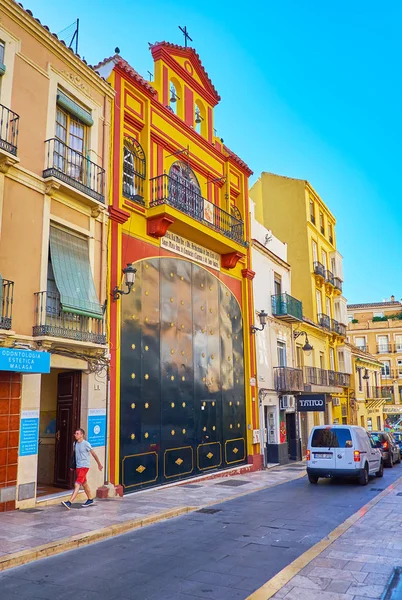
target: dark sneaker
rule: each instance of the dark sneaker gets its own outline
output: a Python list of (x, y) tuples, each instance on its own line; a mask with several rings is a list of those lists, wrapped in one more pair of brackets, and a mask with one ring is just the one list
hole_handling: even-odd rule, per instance
[(71, 502), (69, 501), (62, 501), (61, 503), (66, 509), (70, 510), (71, 508)]
[(82, 507), (86, 507), (90, 506), (94, 504), (94, 500), (92, 499), (88, 499), (83, 505), (82, 503)]

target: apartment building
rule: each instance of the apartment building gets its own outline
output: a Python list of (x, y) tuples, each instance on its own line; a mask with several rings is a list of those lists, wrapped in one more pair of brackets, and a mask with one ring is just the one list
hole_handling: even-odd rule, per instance
[[(1, 274), (0, 367), (0, 510), (31, 507), (71, 488), (73, 482), (68, 463), (72, 452), (74, 429), (83, 427), (103, 462), (105, 457), (108, 351), (104, 321), (107, 275), (107, 246), (110, 133), (114, 92), (106, 82), (78, 56), (19, 4), (11, 0), (4, 0), (0, 7), (0, 270)], [(103, 483), (103, 475), (94, 470), (89, 479), (93, 490)]]
[(303, 369), (304, 391), (299, 398), (307, 397), (302, 407), (301, 433), (304, 445), (311, 425), (341, 420), (347, 409), (351, 369), (351, 352), (345, 343), (347, 325), (346, 300), (342, 295), (343, 282), (342, 257), (336, 247), (336, 221), (334, 216), (310, 183), (306, 181), (264, 172), (250, 190), (250, 195), (255, 204), (255, 218), (281, 240), (287, 244), (287, 258), (292, 270), (292, 295), (302, 302), (303, 310), (303, 319), (295, 329), (294, 335), (296, 342), (296, 365)]

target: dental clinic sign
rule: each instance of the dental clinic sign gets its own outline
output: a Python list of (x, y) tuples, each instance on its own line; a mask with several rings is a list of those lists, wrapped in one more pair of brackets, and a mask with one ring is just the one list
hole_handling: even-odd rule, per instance
[(297, 408), (299, 412), (324, 412), (325, 410), (326, 397), (325, 394), (303, 394), (297, 397)]
[(18, 349), (4, 348), (0, 350), (0, 371), (11, 371), (21, 373), (50, 373), (50, 354), (47, 352), (26, 350)]

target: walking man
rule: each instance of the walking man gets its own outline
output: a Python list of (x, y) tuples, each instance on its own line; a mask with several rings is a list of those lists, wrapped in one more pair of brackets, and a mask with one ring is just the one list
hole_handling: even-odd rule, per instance
[(90, 455), (91, 453), (97, 463), (99, 471), (102, 471), (103, 467), (99, 459), (89, 442), (84, 439), (85, 432), (82, 428), (75, 430), (75, 442), (74, 447), (76, 463), (76, 480), (74, 490), (69, 501), (63, 501), (62, 505), (70, 511), (71, 506), (78, 494), (81, 486), (82, 485), (87, 496), (87, 501), (81, 506), (86, 507), (91, 506), (94, 502), (86, 477), (90, 466)]

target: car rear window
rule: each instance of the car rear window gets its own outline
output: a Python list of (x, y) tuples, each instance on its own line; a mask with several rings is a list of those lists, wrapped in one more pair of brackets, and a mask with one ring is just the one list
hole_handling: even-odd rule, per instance
[(333, 428), (326, 428), (324, 429), (316, 429), (313, 434), (311, 444), (312, 447), (330, 448), (333, 447), (338, 448), (336, 447), (343, 448), (352, 447), (352, 438), (351, 431), (347, 429)]
[(386, 441), (386, 437), (384, 434), (378, 433), (371, 433), (371, 438), (376, 448), (381, 448), (381, 446), (382, 442)]

